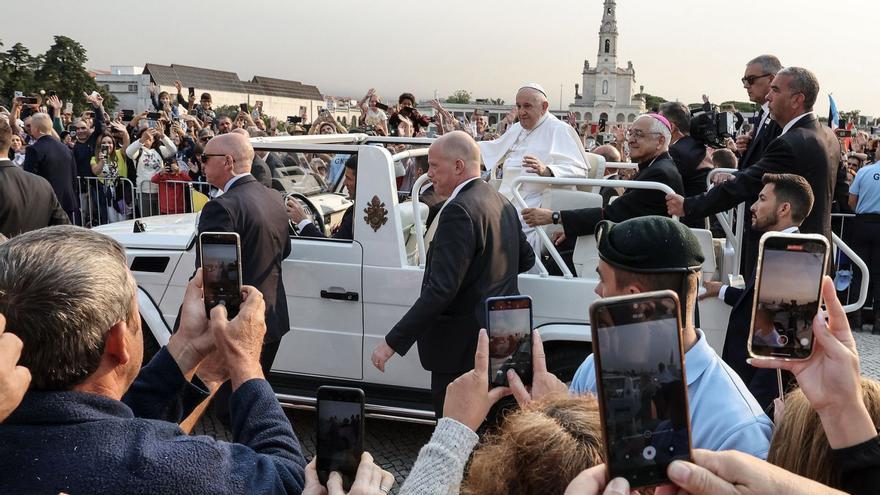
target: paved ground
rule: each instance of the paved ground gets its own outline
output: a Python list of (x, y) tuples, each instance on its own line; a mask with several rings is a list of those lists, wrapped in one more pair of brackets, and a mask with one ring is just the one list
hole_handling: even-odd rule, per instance
[[(422, 425), (373, 419), (367, 419), (365, 427), (365, 448), (372, 454), (379, 465), (396, 476), (397, 484), (391, 493), (395, 493), (408, 474), (420, 448), (428, 441), (433, 430), (433, 426)], [(855, 337), (861, 360), (862, 374), (867, 377), (880, 380), (880, 335), (873, 335), (869, 332), (855, 332)], [(308, 458), (313, 457), (315, 450), (315, 429), (316, 417), (314, 412), (294, 410), (286, 410), (287, 414)], [(229, 440), (231, 433), (222, 426), (209, 411), (195, 429), (195, 433), (213, 436), (219, 439)]]
[[(395, 475), (397, 483), (391, 493), (396, 493), (408, 474), (422, 446), (427, 443), (433, 430), (433, 426), (374, 419), (367, 418), (365, 426), (365, 449), (371, 453), (379, 466)], [(311, 411), (285, 410), (302, 445), (307, 458), (311, 459), (315, 453), (316, 414)], [(225, 429), (209, 409), (195, 429), (193, 434), (203, 434), (227, 441), (231, 439), (231, 431)]]

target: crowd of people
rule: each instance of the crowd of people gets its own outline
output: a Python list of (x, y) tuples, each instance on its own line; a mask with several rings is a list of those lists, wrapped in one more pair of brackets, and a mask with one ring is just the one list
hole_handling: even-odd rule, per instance
[[(434, 100), (434, 118), (418, 113), (415, 96), (405, 92), (391, 108), (371, 89), (361, 101), (361, 127), (377, 134), (407, 136), (439, 135), (428, 150), (427, 164), (414, 159), (402, 176), (408, 181), (427, 173), (436, 201), (425, 239), (429, 246), (421, 291), (414, 304), (371, 353), (372, 365), (383, 372), (416, 345), (422, 366), (431, 373), (431, 399), (439, 423), (399, 491), (406, 494), (478, 494), (511, 493), (629, 494), (629, 481), (609, 478), (598, 404), (594, 356), (586, 356), (569, 385), (548, 371), (540, 331), (532, 332), (532, 383), (527, 388), (515, 370), (507, 370), (508, 386), (489, 388), (487, 336), (481, 314), (486, 297), (519, 294), (518, 275), (550, 262), (542, 241), (543, 225), (559, 225), (553, 240), (561, 249), (583, 236), (595, 236), (599, 258), (597, 294), (602, 298), (668, 289), (678, 293), (693, 451), (690, 462), (672, 461), (657, 493), (875, 493), (880, 483), (880, 384), (860, 376), (859, 359), (850, 323), (830, 277), (822, 278), (824, 306), (812, 324), (815, 352), (805, 361), (750, 359), (745, 349), (754, 295), (757, 241), (764, 232), (806, 232), (831, 236), (831, 212), (851, 208), (858, 226), (852, 243), (874, 275), (880, 275), (880, 169), (866, 136), (838, 139), (812, 112), (820, 87), (809, 69), (783, 66), (775, 56), (763, 55), (747, 62), (742, 84), (761, 111), (747, 133), (709, 146), (690, 134), (692, 114), (684, 104), (668, 103), (611, 132), (610, 140), (549, 114), (546, 90), (531, 82), (517, 90), (515, 109), (494, 129), (480, 112), (460, 121)], [(101, 493), (344, 493), (337, 475), (322, 485), (265, 378), (290, 324), (281, 266), (291, 249), (289, 222), (304, 236), (325, 236), (296, 202), (286, 203), (267, 181), (284, 166), (304, 167), (330, 183), (343, 182), (352, 199), (357, 193), (358, 156), (254, 152), (249, 136), (346, 132), (330, 113), (284, 126), (257, 108), (231, 118), (215, 114), (209, 93), (184, 98), (178, 82), (176, 97), (153, 90), (155, 112), (110, 118), (98, 94), (86, 95), (93, 109), (75, 119), (53, 95), (45, 110), (17, 102), (0, 127), (0, 192), (0, 232), (11, 239), (0, 244), (0, 422), (0, 492)], [(143, 367), (143, 340), (135, 286), (122, 245), (85, 227), (140, 212), (179, 213), (195, 206), (180, 187), (193, 180), (218, 191), (201, 209), (197, 232), (238, 232), (242, 245), (243, 305), (231, 321), (221, 304), (206, 314), (198, 256), (171, 340)], [(744, 202), (751, 211), (743, 245), (742, 286), (702, 280), (703, 251), (691, 228), (711, 228), (708, 217)], [(525, 176), (582, 179), (598, 173), (588, 150), (605, 157), (613, 177), (665, 185), (668, 190), (605, 187), (601, 206), (563, 210), (541, 207), (547, 184), (529, 183), (523, 190), (524, 209), (511, 203), (514, 179)], [(698, 323), (699, 286), (733, 307), (722, 353), (713, 350)], [(188, 434), (179, 425), (209, 397), (234, 434), (231, 443)], [(364, 453), (350, 494), (378, 494), (391, 491), (393, 478)], [(332, 237), (353, 238), (356, 209), (350, 208)], [(496, 423), (495, 405), (511, 395), (515, 409)], [(706, 188), (707, 173), (714, 168), (737, 169)], [(880, 284), (873, 283), (873, 306), (876, 319)], [(134, 190), (118, 186), (123, 176), (135, 182)], [(778, 397), (777, 369), (787, 394)]]

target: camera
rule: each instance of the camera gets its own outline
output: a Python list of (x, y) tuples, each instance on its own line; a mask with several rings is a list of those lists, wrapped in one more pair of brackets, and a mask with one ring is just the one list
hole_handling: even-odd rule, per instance
[(707, 102), (703, 106), (700, 110), (693, 111), (690, 127), (690, 135), (700, 143), (715, 148), (721, 148), (725, 147), (724, 141), (728, 138), (734, 138), (738, 129), (742, 124), (744, 119), (741, 114), (736, 115), (725, 111), (719, 111), (717, 106)]

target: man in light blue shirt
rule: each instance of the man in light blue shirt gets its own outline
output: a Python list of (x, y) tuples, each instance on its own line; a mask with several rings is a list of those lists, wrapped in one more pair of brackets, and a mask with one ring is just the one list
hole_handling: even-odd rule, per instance
[[(856, 214), (850, 232), (852, 237), (848, 242), (867, 265), (870, 279), (873, 283), (873, 293), (869, 295), (868, 301), (873, 308), (873, 334), (880, 334), (880, 285), (877, 281), (880, 276), (880, 160), (872, 164), (861, 168), (857, 173), (850, 188), (849, 204)], [(857, 276), (853, 278), (854, 286), (858, 287), (862, 278), (858, 270)], [(861, 320), (864, 323), (870, 323), (870, 318)]]
[[(694, 311), (703, 258), (698, 240), (685, 225), (664, 217), (649, 216), (635, 218), (616, 224), (606, 221), (599, 224), (596, 234), (600, 261), (597, 268), (600, 280), (595, 290), (602, 298), (658, 290), (671, 289), (679, 294), (683, 316), (682, 342), (685, 352), (685, 363), (693, 447), (712, 450), (737, 450), (766, 460), (773, 425), (737, 374), (727, 366), (709, 345), (702, 331), (694, 327)], [(595, 393), (597, 384), (592, 354), (578, 369), (569, 390), (574, 394)]]

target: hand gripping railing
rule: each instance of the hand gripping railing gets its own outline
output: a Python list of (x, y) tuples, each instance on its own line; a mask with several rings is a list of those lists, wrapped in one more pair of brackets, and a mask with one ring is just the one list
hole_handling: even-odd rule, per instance
[[(525, 202), (519, 191), (520, 186), (525, 183), (561, 186), (576, 186), (621, 187), (631, 189), (657, 190), (667, 194), (676, 194), (674, 190), (666, 184), (655, 182), (624, 180), (594, 179), (554, 178), (521, 176), (514, 179), (511, 185), (516, 206), (520, 209), (529, 207)], [(573, 278), (572, 274), (556, 249), (546, 232), (541, 228), (535, 228), (541, 240), (547, 248), (551, 256), (563, 272), (564, 278)], [(550, 276), (540, 259), (536, 252), (536, 264), (542, 277)], [(678, 221), (678, 217), (673, 215), (672, 219)]]
[[(731, 211), (720, 212), (716, 214), (719, 224), (724, 231), (729, 245), (733, 247), (734, 251), (734, 256), (733, 265), (728, 273), (739, 274), (742, 260), (742, 244), (745, 221), (745, 202), (738, 204), (735, 210), (735, 214)], [(707, 188), (712, 188), (712, 179), (720, 173), (726, 173), (731, 174), (738, 171), (736, 169), (722, 168), (717, 168), (710, 171), (707, 177)], [(733, 218), (737, 219), (736, 226), (733, 225)]]

